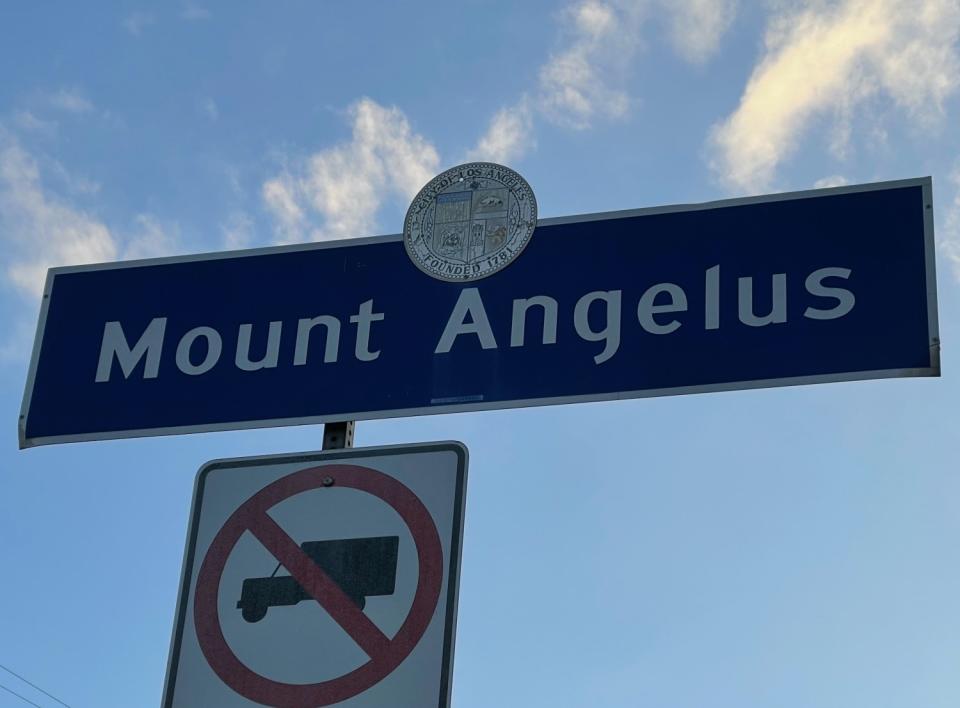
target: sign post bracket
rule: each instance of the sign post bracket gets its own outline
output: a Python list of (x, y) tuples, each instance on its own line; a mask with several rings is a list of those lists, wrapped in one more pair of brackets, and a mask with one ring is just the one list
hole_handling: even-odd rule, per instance
[(350, 421), (340, 421), (327, 423), (324, 425), (322, 449), (325, 450), (334, 449), (353, 448), (356, 422)]

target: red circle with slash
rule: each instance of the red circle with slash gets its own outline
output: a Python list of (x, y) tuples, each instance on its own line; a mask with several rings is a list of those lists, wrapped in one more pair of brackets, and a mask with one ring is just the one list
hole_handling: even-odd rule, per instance
[[(443, 577), (443, 552), (438, 532), (431, 515), (419, 498), (401, 482), (380, 472), (363, 466), (334, 464), (308, 468), (279, 479), (252, 496), (230, 516), (209, 547), (198, 575), (194, 607), (194, 622), (201, 649), (212, 669), (230, 688), (246, 698), (268, 706), (296, 708), (329, 706), (364, 692), (394, 671), (414, 649), (429, 625), (438, 604)], [(284, 566), (310, 596), (319, 603), (370, 658), (366, 663), (338, 678), (311, 684), (293, 684), (274, 681), (252, 670), (240, 661), (225, 639), (219, 619), (218, 599), (221, 579), (228, 557), (242, 535), (249, 531)], [(402, 625), (393, 638), (387, 637), (340, 588), (267, 513), (271, 507), (297, 494), (331, 485), (331, 479), (336, 487), (353, 489), (373, 495), (388, 504), (398, 513), (413, 535), (419, 566), (419, 577), (412, 605)]]

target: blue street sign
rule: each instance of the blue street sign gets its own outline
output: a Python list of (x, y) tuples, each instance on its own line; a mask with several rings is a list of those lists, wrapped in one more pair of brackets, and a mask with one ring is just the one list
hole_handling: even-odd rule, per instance
[(888, 377), (939, 375), (931, 184), (926, 178), (709, 203), (541, 220), (526, 251), (506, 269), (478, 282), (444, 282), (426, 275), (409, 260), (399, 236), (50, 270), (20, 422), (21, 445), (401, 416)]

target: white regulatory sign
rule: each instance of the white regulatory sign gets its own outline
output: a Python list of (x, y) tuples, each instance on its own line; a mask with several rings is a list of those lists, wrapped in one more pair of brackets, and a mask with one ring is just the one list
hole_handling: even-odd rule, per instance
[(198, 473), (163, 702), (164, 708), (275, 706), (362, 708), (449, 708), (468, 451), (461, 443), (447, 442), (212, 461)]

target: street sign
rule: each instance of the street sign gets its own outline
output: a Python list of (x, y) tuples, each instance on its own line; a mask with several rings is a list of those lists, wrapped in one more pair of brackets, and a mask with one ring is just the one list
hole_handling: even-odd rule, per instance
[(198, 473), (163, 704), (164, 708), (259, 706), (370, 708), (449, 708), (468, 451), (461, 443), (447, 442), (224, 460), (208, 463)]
[(931, 182), (926, 178), (688, 205), (541, 220), (522, 254), (502, 270), (475, 282), (446, 282), (426, 274), (407, 257), (401, 235), (126, 263), (52, 269), (48, 278), (20, 423), (20, 446), (73, 441), (365, 419), (890, 377), (939, 375)]

